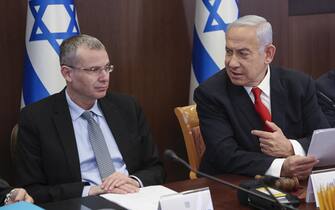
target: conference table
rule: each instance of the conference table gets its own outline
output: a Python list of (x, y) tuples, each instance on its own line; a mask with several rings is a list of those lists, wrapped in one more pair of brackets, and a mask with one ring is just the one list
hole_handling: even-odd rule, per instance
[[(163, 185), (174, 190), (178, 192), (200, 188), (209, 187), (214, 207), (215, 210), (247, 210), (251, 208), (239, 204), (236, 194), (236, 190), (232, 189), (214, 181), (210, 180), (206, 178), (199, 178), (194, 180), (189, 180), (179, 181), (165, 184)], [(79, 198), (56, 202), (43, 204), (39, 205), (43, 208), (52, 210), (65, 209), (77, 210), (104, 209), (110, 209), (125, 210), (122, 207), (103, 198), (99, 196), (93, 196), (87, 197)], [(248, 177), (235, 175), (222, 175), (217, 177), (237, 185), (242, 181), (247, 180), (252, 178)], [(302, 202), (298, 208), (300, 210), (313, 210), (317, 209), (314, 203), (308, 204)]]

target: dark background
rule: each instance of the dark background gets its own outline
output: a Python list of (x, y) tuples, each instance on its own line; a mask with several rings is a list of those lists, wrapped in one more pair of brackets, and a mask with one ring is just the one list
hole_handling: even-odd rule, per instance
[[(187, 157), (181, 131), (173, 111), (174, 107), (188, 104), (189, 85), (195, 0), (75, 0), (81, 32), (98, 37), (106, 46), (116, 70), (111, 75), (110, 89), (130, 94), (138, 98), (145, 112), (152, 129), (153, 135), (161, 153), (167, 148), (173, 149), (183, 157)], [(240, 0), (240, 15), (253, 14), (263, 16), (273, 24), (274, 42), (277, 47), (277, 52), (274, 64), (303, 71), (315, 78), (335, 66), (335, 43), (333, 39), (335, 35), (335, 14), (316, 11), (310, 12), (311, 4), (324, 3), (328, 6), (322, 8), (334, 8), (332, 1), (309, 1), (307, 5), (298, 0)], [(0, 96), (1, 100), (0, 107), (1, 124), (0, 129), (0, 176), (12, 182), (13, 168), (10, 156), (9, 146), (11, 129), (17, 121), (19, 114), (22, 83), (25, 29), (27, 0), (2, 0), (0, 4), (0, 60), (1, 70)], [(166, 167), (168, 174), (168, 181), (179, 180), (187, 178), (187, 171), (179, 166), (166, 162)], [(288, 16), (295, 13), (300, 16)]]

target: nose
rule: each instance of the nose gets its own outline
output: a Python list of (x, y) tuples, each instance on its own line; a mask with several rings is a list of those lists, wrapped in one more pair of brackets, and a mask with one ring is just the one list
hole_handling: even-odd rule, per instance
[(99, 73), (99, 81), (104, 82), (109, 81), (109, 77), (110, 73), (105, 70), (101, 70)]
[(239, 63), (238, 59), (235, 54), (234, 54), (230, 56), (226, 56), (225, 64), (227, 67), (234, 68), (239, 67)]

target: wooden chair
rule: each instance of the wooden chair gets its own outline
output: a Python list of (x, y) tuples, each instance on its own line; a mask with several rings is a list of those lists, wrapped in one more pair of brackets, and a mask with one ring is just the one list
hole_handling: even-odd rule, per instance
[(12, 130), (11, 135), (10, 149), (12, 161), (13, 160), (14, 162), (15, 154), (17, 139), (18, 131), (19, 127), (18, 129), (18, 124), (15, 124), (15, 125)]
[[(196, 105), (189, 105), (191, 106), (177, 107), (174, 110), (174, 111), (179, 121), (180, 127), (181, 127), (188, 155), (189, 163), (194, 169), (198, 169), (202, 157), (205, 150), (205, 145), (200, 131), (199, 122), (198, 116), (196, 110)], [(196, 179), (197, 177), (194, 172), (190, 171), (189, 175), (190, 179)]]

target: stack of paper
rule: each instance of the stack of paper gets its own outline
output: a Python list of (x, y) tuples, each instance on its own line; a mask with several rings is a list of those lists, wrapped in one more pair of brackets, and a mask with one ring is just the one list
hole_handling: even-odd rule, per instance
[(100, 195), (106, 199), (118, 204), (128, 209), (133, 210), (157, 210), (159, 201), (161, 196), (166, 195), (172, 194), (176, 193), (176, 192), (170, 189), (160, 185), (155, 185), (157, 186), (152, 186), (140, 188), (140, 191), (136, 193), (124, 194), (106, 194)]

